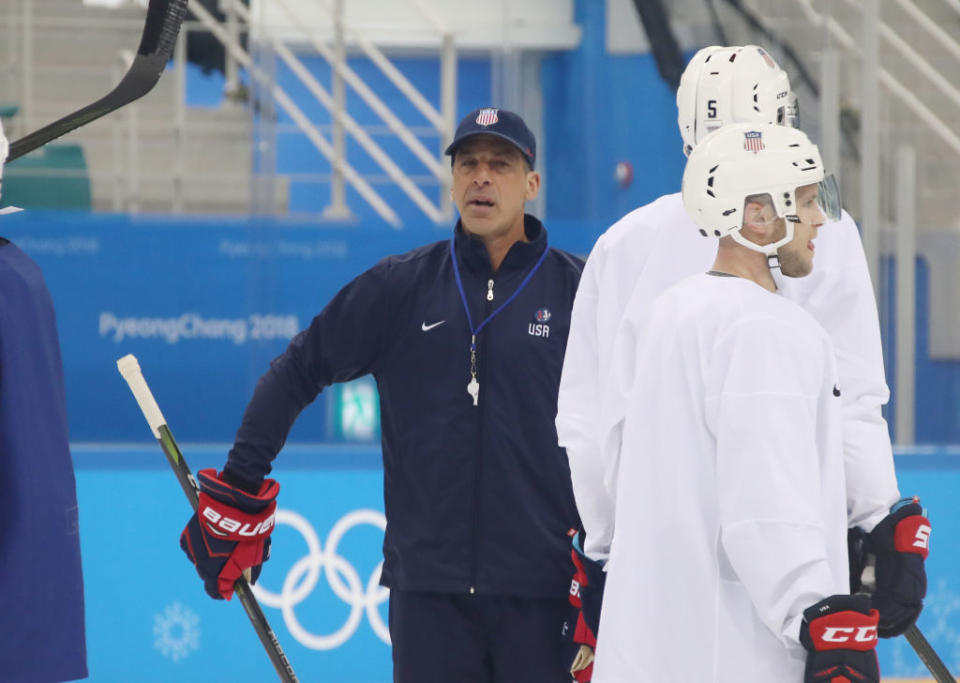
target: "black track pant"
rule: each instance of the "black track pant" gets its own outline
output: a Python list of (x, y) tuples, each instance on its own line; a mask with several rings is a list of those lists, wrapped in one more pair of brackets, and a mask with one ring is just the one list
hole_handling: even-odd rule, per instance
[(395, 683), (569, 683), (570, 676), (563, 667), (560, 634), (568, 603), (564, 600), (412, 592), (393, 590), (390, 595), (389, 616)]

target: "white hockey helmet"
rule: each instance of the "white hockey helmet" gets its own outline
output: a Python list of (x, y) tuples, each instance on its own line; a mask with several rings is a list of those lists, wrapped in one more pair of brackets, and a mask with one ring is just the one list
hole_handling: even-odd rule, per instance
[(797, 127), (799, 123), (799, 112), (796, 98), (791, 89), (788, 76), (764, 49), (755, 45), (725, 47), (715, 46), (703, 48), (693, 56), (682, 75), (677, 92), (678, 122), (686, 155), (710, 133), (724, 125), (735, 123), (765, 123)]
[[(793, 240), (794, 222), (798, 222), (796, 188), (818, 183), (818, 205), (827, 220), (839, 220), (841, 207), (838, 187), (833, 175), (825, 173), (818, 148), (800, 129), (768, 124), (732, 124), (715, 131), (694, 148), (690, 155), (683, 175), (682, 194), (685, 209), (704, 236), (723, 237), (728, 235), (744, 246), (768, 255), (775, 254), (778, 248)], [(786, 233), (782, 239), (768, 245), (758, 245), (740, 234), (746, 198), (756, 195), (768, 195), (777, 217), (785, 219)]]

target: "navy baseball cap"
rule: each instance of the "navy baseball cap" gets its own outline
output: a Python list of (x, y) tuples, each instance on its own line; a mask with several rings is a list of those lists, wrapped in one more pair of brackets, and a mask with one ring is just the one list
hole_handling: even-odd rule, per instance
[(536, 148), (536, 142), (533, 134), (519, 115), (506, 110), (488, 107), (475, 110), (463, 118), (457, 128), (454, 139), (446, 149), (444, 154), (453, 156), (457, 148), (465, 139), (478, 135), (492, 135), (502, 138), (517, 147), (527, 160), (531, 169), (535, 168)]

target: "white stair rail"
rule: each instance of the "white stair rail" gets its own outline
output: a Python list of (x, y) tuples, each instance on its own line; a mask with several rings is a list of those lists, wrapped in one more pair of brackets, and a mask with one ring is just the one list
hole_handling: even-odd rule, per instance
[(388, 127), (428, 169), (440, 182), (448, 181), (449, 171), (392, 112), (389, 108), (364, 82), (348, 65), (337, 60), (332, 50), (316, 37), (315, 33), (301, 19), (285, 0), (276, 0), (276, 4), (286, 11), (294, 26), (301, 26), (312, 47), (329, 63), (337, 70), (347, 83), (376, 114), (385, 122)]
[[(330, 202), (323, 211), (324, 217), (348, 217), (352, 214), (346, 202), (346, 194), (342, 174), (335, 172), (332, 177), (330, 185)], [(335, 64), (341, 64), (346, 62), (346, 46), (343, 33), (343, 14), (344, 0), (335, 0), (334, 30), (334, 44)], [(345, 129), (341, 117), (333, 115), (332, 136), (335, 152), (339, 158), (346, 158), (346, 142)], [(338, 71), (334, 70), (332, 76), (332, 83), (331, 88), (333, 92), (334, 107), (337, 112), (343, 112), (346, 108), (346, 90), (344, 80)]]
[(281, 87), (269, 81), (266, 75), (254, 65), (248, 53), (236, 42), (232, 39), (208, 11), (199, 3), (192, 3), (190, 9), (202, 24), (211, 31), (240, 64), (247, 69), (252, 76), (268, 87), (277, 103), (286, 111), (323, 156), (342, 173), (344, 177), (384, 220), (396, 229), (402, 227), (402, 223), (396, 213), (356, 171), (344, 160), (337, 157), (331, 145)]
[[(944, 95), (960, 107), (960, 91), (956, 88), (934, 67), (918, 53), (882, 20), (879, 24), (880, 35), (899, 51), (902, 56), (906, 59), (922, 74), (938, 87)], [(910, 3), (904, 4), (904, 0), (900, 0), (900, 4), (906, 8), (908, 5), (925, 18), (930, 19)], [(846, 0), (848, 4), (856, 7), (860, 5), (854, 0)], [(960, 49), (954, 42), (954, 48)]]
[(421, 15), (428, 21), (436, 32), (440, 35), (447, 35), (451, 32), (446, 25), (442, 23), (440, 19), (423, 4), (422, 0), (408, 0), (411, 5), (416, 8)]
[(172, 175), (172, 209), (175, 214), (183, 214), (184, 204), (184, 184), (185, 166), (184, 155), (186, 140), (186, 66), (187, 62), (186, 50), (188, 30), (182, 30), (175, 45), (174, 52), (174, 76), (175, 80), (174, 95), (174, 123), (173, 127), (174, 143), (174, 171)]
[[(421, 0), (408, 0), (432, 26), (437, 33), (442, 36), (441, 45), (441, 82), (440, 86), (441, 112), (444, 124), (440, 129), (444, 149), (452, 142), (456, 123), (457, 55), (453, 31), (430, 11)], [(453, 199), (449, 190), (452, 186), (452, 180), (448, 172), (444, 176), (441, 203), (443, 214), (448, 218), (453, 215)]]
[[(389, 60), (376, 46), (353, 29), (347, 26), (346, 32), (368, 57), (391, 81), (430, 122), (434, 127), (441, 131), (445, 129), (446, 125), (443, 115), (433, 107), (419, 91)], [(320, 4), (329, 11), (333, 11), (327, 0), (320, 0)], [(418, 9), (422, 11), (422, 5)]]
[(33, 32), (34, 28), (33, 13), (33, 0), (23, 0), (21, 22), (22, 33), (21, 44), (21, 72), (20, 93), (21, 99), (20, 112), (24, 130), (35, 130), (34, 115), (34, 95), (33, 86), (35, 77), (33, 71), (34, 58), (33, 53)]
[[(880, 66), (879, 71), (879, 81), (935, 133), (939, 137), (956, 152), (960, 155), (960, 139), (944, 121), (918, 99), (910, 89), (905, 86), (885, 69)], [(832, 17), (826, 17), (815, 10), (812, 5), (812, 0), (797, 0), (811, 22), (816, 25), (825, 26), (837, 39), (840, 44), (853, 54), (860, 56), (860, 51), (853, 37)]]
[(960, 91), (942, 76), (940, 72), (936, 69), (886, 24), (881, 21), (880, 26), (880, 35), (900, 51), (901, 55), (913, 63), (918, 70), (940, 89), (943, 94), (953, 101), (956, 105), (960, 107)]
[[(388, 175), (433, 222), (440, 223), (444, 218), (442, 213), (359, 125), (347, 112), (337, 107), (334, 99), (292, 52), (280, 39), (270, 39), (273, 49), (318, 100), (344, 127), (373, 159), (386, 171)], [(435, 167), (439, 167), (439, 162), (434, 158), (420, 145), (430, 163), (430, 169), (436, 175)], [(238, 3), (237, 10), (241, 17), (249, 22), (249, 10)], [(342, 64), (341, 60), (333, 60), (321, 52), (332, 64)]]
[[(126, 131), (126, 169), (123, 178), (123, 190), (122, 205), (124, 210), (134, 215), (139, 212), (140, 189), (139, 128), (139, 102), (132, 102), (125, 107)], [(123, 74), (127, 73), (134, 59), (134, 53), (128, 49), (121, 49), (117, 54), (117, 61), (112, 70), (112, 87), (121, 81)], [(114, 126), (115, 135), (113, 139), (115, 159), (121, 159), (121, 154), (119, 150), (120, 140), (120, 125)], [(115, 208), (118, 203), (116, 197), (114, 203)], [(117, 169), (122, 165), (118, 164)]]
[[(923, 12), (910, 0), (896, 0), (899, 5), (919, 24), (960, 61), (960, 45), (950, 36)], [(953, 6), (960, 15), (960, 4), (954, 0)]]
[(895, 388), (896, 392), (895, 429), (897, 444), (913, 444), (915, 437), (916, 385), (916, 312), (915, 308), (916, 284), (916, 155), (913, 146), (903, 145), (897, 150), (896, 203), (896, 281), (895, 304), (896, 328), (895, 332), (896, 362)]
[(433, 222), (440, 222), (442, 218), (439, 211), (423, 193), (361, 127), (356, 122), (352, 117), (343, 110), (337, 108), (332, 97), (289, 49), (277, 39), (273, 43), (273, 48), (280, 57), (300, 79), (323, 106), (342, 123), (344, 127), (357, 141), (364, 150), (386, 171), (388, 175)]
[(955, 9), (959, 14), (960, 12), (960, 0), (945, 0), (949, 6), (950, 6)]

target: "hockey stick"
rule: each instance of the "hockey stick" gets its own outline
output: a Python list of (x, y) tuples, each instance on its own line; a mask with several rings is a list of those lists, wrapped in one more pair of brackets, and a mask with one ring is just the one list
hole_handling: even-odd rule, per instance
[(956, 680), (921, 632), (914, 623), (903, 634), (933, 677), (936, 683), (956, 683)]
[[(128, 384), (154, 435), (158, 440), (183, 490), (195, 511), (198, 507), (198, 486), (148, 386), (135, 356), (128, 354), (117, 361), (118, 369)], [(247, 580), (241, 576), (234, 585), (234, 590), (245, 610), (281, 681), (285, 683), (297, 683), (297, 678), (276, 637), (251, 590)]]
[[(866, 533), (857, 526), (848, 531), (848, 546), (851, 568), (860, 568), (860, 589), (857, 593), (870, 596), (876, 588), (875, 570), (876, 560), (873, 554), (865, 552), (864, 547)], [(936, 683), (956, 683), (956, 680), (921, 632), (915, 622), (903, 634), (906, 639), (924, 665), (932, 675)]]
[(112, 91), (100, 99), (46, 126), (11, 143), (7, 163), (75, 129), (118, 109), (148, 93), (156, 84), (172, 54), (187, 7), (187, 0), (149, 0), (145, 25), (138, 51), (129, 69), (120, 82)]

